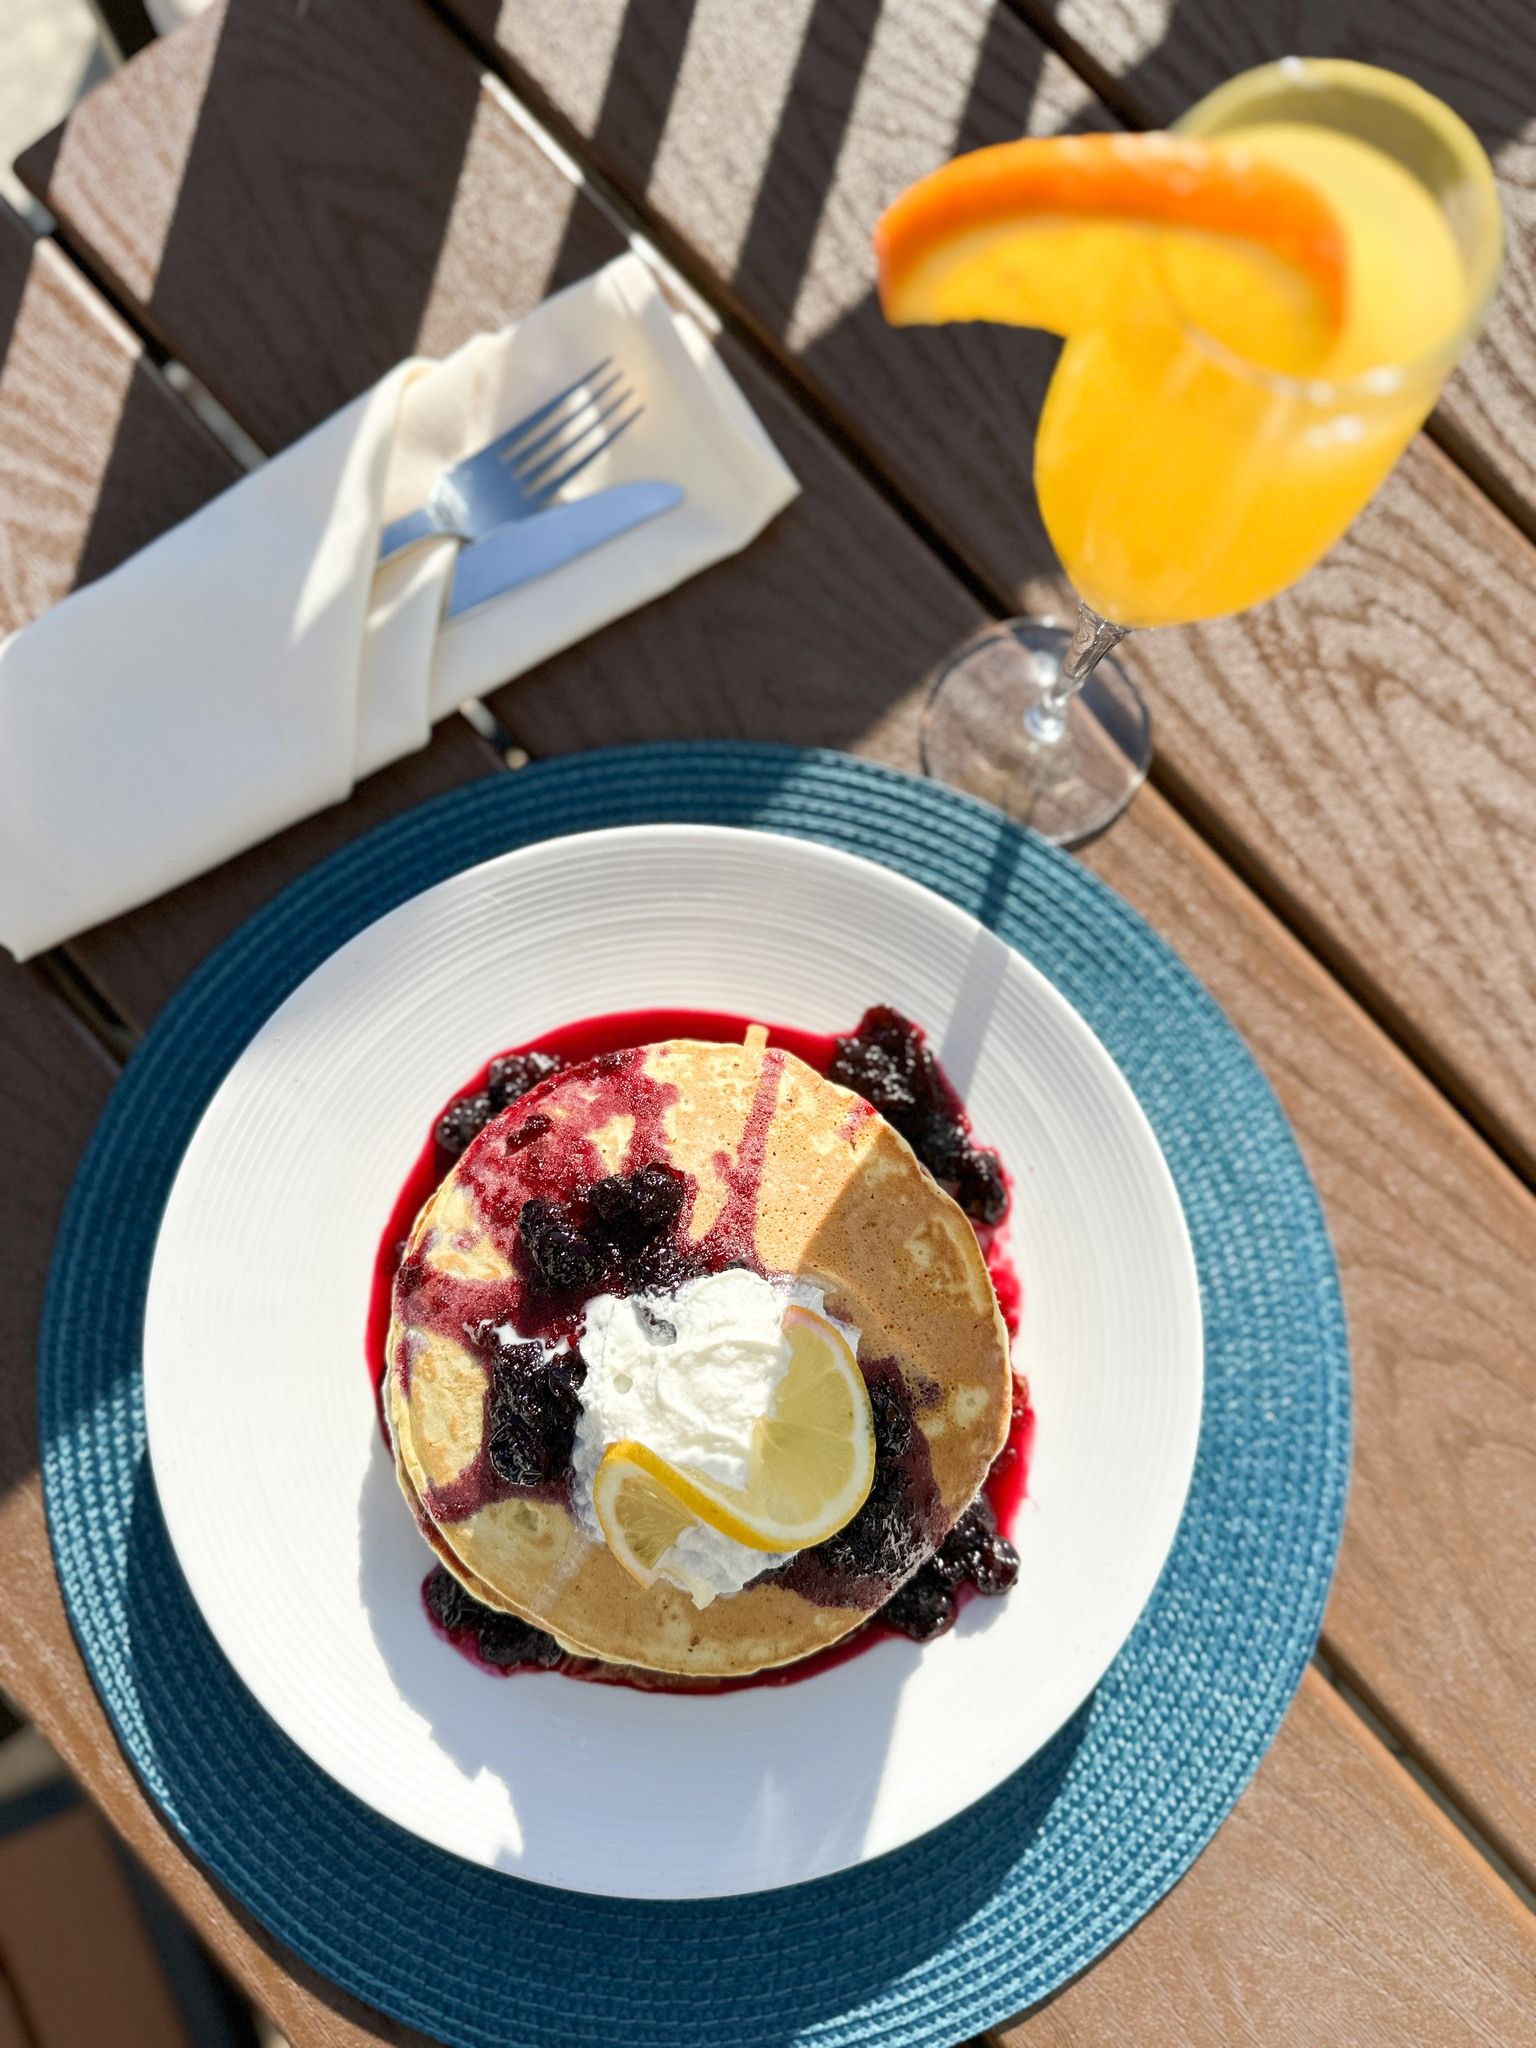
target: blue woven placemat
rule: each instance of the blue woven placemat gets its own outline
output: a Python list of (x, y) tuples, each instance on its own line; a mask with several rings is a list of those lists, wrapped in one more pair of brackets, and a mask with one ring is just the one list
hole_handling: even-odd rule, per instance
[[(952, 2044), (1046, 1996), (1120, 1937), (1184, 1871), (1230, 1808), (1280, 1724), (1317, 1633), (1342, 1525), (1349, 1450), (1349, 1368), (1336, 1272), (1317, 1197), (1280, 1108), (1233, 1028), (1164, 942), (1081, 867), (956, 794), (840, 756), (750, 745), (647, 747), (541, 764), (438, 799), (335, 855), (249, 922), (185, 986), (127, 1067), (83, 1163), (60, 1231), (40, 1339), (39, 1406), (45, 1497), (59, 1576), (82, 1652), (130, 1759), (168, 1819), (215, 1876), (304, 1959), (360, 1997), (459, 2048), (582, 2048), (609, 2038), (633, 2048), (767, 2048), (767, 2044)], [(268, 1720), (225, 1663), (192, 1603), (166, 1538), (145, 1456), (139, 1352), (143, 1307), (158, 1222), (184, 1146), (219, 1081), (263, 1019), (333, 949), (396, 904), (468, 865), (553, 833), (667, 819), (750, 825), (822, 841), (898, 868), (977, 915), (1028, 956), (1085, 1015), (1127, 1075), (1157, 1132), (1181, 1193), (1199, 1263), (1207, 1343), (1205, 1415), (1191, 1496), (1169, 1563), (1134, 1633), (1092, 1699), (1041, 1755), (986, 1799), (922, 1841), (851, 1873), (745, 1899), (674, 1904), (582, 1898), (469, 1866), (384, 1822), (325, 1777)]]

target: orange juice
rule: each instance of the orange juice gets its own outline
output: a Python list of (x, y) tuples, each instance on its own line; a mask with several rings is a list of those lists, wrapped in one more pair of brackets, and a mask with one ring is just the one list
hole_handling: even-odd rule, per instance
[(1042, 515), (1078, 595), (1120, 626), (1155, 627), (1235, 612), (1284, 590), (1330, 548), (1390, 469), (1434, 401), (1444, 366), (1435, 353), (1453, 340), (1468, 312), (1468, 279), (1442, 206), (1411, 172), (1359, 137), (1295, 121), (1273, 121), (1221, 132), (1222, 150), (1243, 150), (1304, 178), (1330, 202), (1346, 239), (1346, 303), (1338, 330), (1296, 376), (1273, 373), (1255, 356), (1284, 361), (1284, 335), (1256, 347), (1250, 334), (1234, 336), (1230, 257), (1210, 244), (1171, 239), (1161, 259), (1161, 290), (1124, 320), (1074, 335), (1062, 351), (1041, 420), (1033, 467)]
[(1008, 811), (1055, 844), (1076, 845), (1111, 823), (1143, 780), (1151, 758), (1150, 716), (1128, 672), (1107, 657), (1133, 628), (1196, 622), (1266, 600), (1306, 573), (1380, 485), (1478, 328), (1498, 278), (1503, 230), (1491, 165), (1474, 134), (1452, 110), (1407, 78), (1353, 61), (1286, 58), (1239, 76), (1213, 91), (1170, 133), (1029, 136), (958, 155), (898, 193), (874, 229), (882, 308), (894, 326), (981, 320), (1053, 331), (1064, 343), (1037, 431), (1035, 479), (1046, 526), (1080, 598), (1073, 628), (1022, 619), (1003, 621), (947, 663), (922, 712), (924, 768)]
[[(1283, 299), (1247, 258), (1209, 239), (1169, 237), (1146, 258), (1158, 268), (1153, 289), (1126, 293), (1124, 315), (1076, 332), (1066, 342), (1047, 396), (1036, 447), (1035, 481), (1049, 534), (1079, 595), (1099, 614), (1127, 627), (1181, 623), (1234, 612), (1271, 596), (1301, 576), (1336, 539), (1383, 479), (1432, 405), (1451, 350), (1467, 318), (1472, 284), (1441, 203), (1402, 163), (1354, 135), (1294, 119), (1221, 127), (1217, 142), (1301, 177), (1330, 203), (1344, 235), (1346, 284), (1342, 318), (1328, 335), (1290, 321)], [(1185, 127), (1200, 134), (1199, 108)]]

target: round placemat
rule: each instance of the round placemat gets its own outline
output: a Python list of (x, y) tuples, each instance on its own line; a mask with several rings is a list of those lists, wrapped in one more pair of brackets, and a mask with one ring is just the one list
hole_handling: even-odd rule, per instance
[[(83, 1655), (128, 1756), (170, 1823), (216, 1877), (302, 1958), (363, 1999), (459, 2048), (579, 2048), (609, 2036), (640, 2048), (782, 2048), (792, 2043), (940, 2044), (960, 2040), (1048, 1995), (1122, 1936), (1184, 1872), (1234, 1802), (1276, 1731), (1314, 1645), (1342, 1526), (1349, 1453), (1349, 1366), (1337, 1277), (1319, 1202), (1283, 1113), (1233, 1027), (1169, 948), (1116, 896), (1074, 862), (967, 798), (840, 755), (731, 744), (645, 747), (538, 764), (437, 799), (334, 855), (250, 921), (185, 984), (128, 1066), (87, 1149), (60, 1231), (40, 1335), (39, 1408), (44, 1494), (60, 1582)], [(1091, 1700), (1033, 1761), (963, 1815), (908, 1848), (815, 1884), (713, 1902), (638, 1902), (553, 1891), (462, 1862), (383, 1821), (320, 1772), (269, 1721), (221, 1657), (186, 1589), (164, 1531), (145, 1454), (139, 1334), (158, 1222), (183, 1149), (219, 1081), (257, 1027), (317, 964), (382, 912), (476, 861), (560, 832), (660, 821), (710, 822), (801, 835), (883, 862), (955, 901), (1019, 949), (1078, 1007), (1124, 1070), (1157, 1133), (1183, 1200), (1199, 1268), (1206, 1332), (1206, 1396), (1196, 1474), (1173, 1552), (1140, 1622)]]

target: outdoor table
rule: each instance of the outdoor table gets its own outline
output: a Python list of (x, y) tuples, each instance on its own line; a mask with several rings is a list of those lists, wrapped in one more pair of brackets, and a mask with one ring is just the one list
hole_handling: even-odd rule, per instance
[[(437, 354), (520, 313), (637, 238), (677, 290), (720, 322), (723, 353), (804, 490), (751, 548), (440, 726), (429, 748), (361, 784), (350, 801), (23, 968), (0, 954), (0, 1259), (6, 1308), (0, 1400), (0, 1677), (125, 1838), (296, 2047), (412, 2038), (294, 1963), (180, 1848), (121, 1757), (72, 1641), (51, 1567), (37, 1472), (32, 1355), (50, 1242), (76, 1160), (122, 1060), (198, 960), (279, 889), (343, 843), (437, 792), (578, 747), (726, 735), (839, 747), (915, 772), (919, 707), (934, 670), (989, 615), (1062, 610), (1068, 597), (1033, 506), (1031, 439), (1055, 344), (1006, 330), (888, 331), (874, 297), (869, 227), (904, 182), (957, 150), (1027, 131), (1164, 123), (1225, 75), (1284, 51), (1294, 11), (1205, 0), (784, 0), (310, 0), (231, 0), (131, 61), (22, 157), (20, 172), (57, 222), (50, 236), (0, 216), (0, 629), (19, 626), (186, 515), (239, 473), (185, 397), (189, 371), (264, 453), (284, 447), (413, 350)], [(993, 2037), (1011, 2044), (1514, 2044), (1536, 2027), (1536, 1211), (1536, 719), (1530, 708), (1536, 589), (1536, 47), (1517, 9), (1342, 0), (1304, 18), (1310, 54), (1349, 54), (1401, 69), (1446, 96), (1477, 128), (1500, 170), (1511, 256), (1488, 330), (1378, 498), (1314, 574), (1255, 613), (1128, 644), (1157, 721), (1153, 783), (1084, 859), (1168, 939), (1231, 1015), (1281, 1096), (1320, 1187), (1341, 1263), (1353, 1348), (1357, 1432), (1349, 1523), (1320, 1648), (1277, 1742), (1216, 1839), (1166, 1900), (1085, 1976)]]

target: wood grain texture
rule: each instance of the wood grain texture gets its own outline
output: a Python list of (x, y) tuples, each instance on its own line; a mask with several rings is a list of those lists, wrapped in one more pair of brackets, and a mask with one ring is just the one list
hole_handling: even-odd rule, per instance
[(1277, 1090), (1320, 1188), (1338, 1255), (1350, 1328), (1355, 1400), (1354, 1466), (1344, 1543), (1324, 1633), (1329, 1652), (1511, 1862), (1536, 1878), (1536, 1724), (1529, 1710), (1536, 1648), (1536, 1582), (1521, 1561), (1536, 1553), (1536, 1202), (1389, 1038), (1355, 1006), (1279, 922), (1235, 885), (1231, 871), (1165, 805), (1140, 800), (1120, 826), (1089, 851), (1088, 862), (1170, 940), (1232, 1018)]
[(110, 2006), (112, 2048), (195, 2048), (108, 1831), (89, 1806), (77, 1806), (0, 1838), (0, 1971), (26, 2016), (35, 2048), (72, 2048), (99, 2036), (104, 2005)]
[[(212, 12), (149, 49), (80, 104), (62, 129), (21, 158), (22, 175), (56, 195), (60, 224), (151, 333), (193, 368), (268, 453), (282, 447), (416, 350), (441, 354), (449, 344), (432, 308), (439, 293), (454, 307), (481, 305), (483, 325), (506, 288), (531, 305), (557, 282), (590, 269), (616, 246), (606, 227), (590, 250), (566, 237), (575, 191), (547, 160), (526, 151), (455, 38), (423, 5), (330, 0), (323, 7), (255, 2)], [(459, 191), (460, 172), (470, 153), (483, 163), (512, 151), (520, 169), (495, 187), (493, 213)]]
[(1290, 916), (1332, 962), (1346, 955), (1348, 973), (1399, 1037), (1530, 1174), (1536, 1130), (1536, 746), (1523, 653), (1536, 633), (1536, 555), (1432, 442), (1420, 435), (1387, 487), (1305, 582), (1249, 615), (1141, 640), (1138, 665), (1157, 706), (1159, 742), (1182, 783), (1188, 772), (1194, 807), (1234, 833)]
[(1469, 123), (1493, 161), (1505, 214), (1507, 246), (1504, 276), (1484, 333), (1442, 395), (1438, 416), (1458, 446), (1516, 507), (1530, 531), (1536, 530), (1536, 41), (1526, 0), (1468, 0), (1453, 8), (1428, 0), (1269, 0), (1237, 7), (1224, 0), (1015, 0), (1021, 11), (1053, 36), (1064, 36), (1104, 73), (1118, 109), (1140, 126), (1166, 125), (1216, 85), (1237, 72), (1287, 54), (1348, 57), (1404, 73), (1443, 99)]
[[(887, 6), (799, 3), (745, 14), (726, 0), (671, 0), (639, 10), (619, 0), (580, 0), (574, 34), (568, 0), (455, 0), (458, 13), (492, 37), (511, 79), (544, 107), (837, 418), (923, 517), (1008, 605), (1060, 610), (1065, 592), (1036, 511), (1030, 473), (1034, 428), (1056, 349), (1048, 337), (1001, 329), (888, 330), (874, 301), (870, 224), (903, 184), (959, 148), (1110, 119), (1004, 1), (898, 0)], [(1152, 698), (1161, 774), (1361, 990), (1374, 997), (1510, 1154), (1536, 1173), (1536, 858), (1536, 740), (1519, 651), (1536, 639), (1536, 550), (1426, 444), (1418, 446), (1325, 566), (1276, 603), (1215, 627), (1136, 636), (1126, 657)], [(1250, 23), (1267, 10), (1220, 10)]]
[(0, 1272), (10, 1313), (0, 1340), (0, 1552), (6, 1560), (6, 1599), (0, 1609), (0, 1684), (32, 1717), (141, 1860), (254, 1995), (303, 2048), (354, 2048), (371, 2041), (415, 2041), (417, 2036), (363, 2018), (361, 2008), (298, 1967), (218, 1891), (171, 1835), (137, 1784), (113, 1737), (79, 1657), (54, 1578), (36, 1467), (36, 1424), (33, 1387), (35, 1327), (54, 1231), (73, 1170), (116, 1071), (99, 1048), (31, 973), (0, 957), (0, 1144), (8, 1169), (0, 1179)]
[[(1496, 1405), (1488, 1436), (1514, 1448), (1498, 1503), (1482, 1499), (1487, 1474), (1460, 1434), (1464, 1360), (1493, 1358), (1483, 1396), (1529, 1395), (1528, 1300), (1501, 1249), (1530, 1228), (1536, 1208), (1378, 1033), (1158, 797), (1147, 793), (1094, 858), (1204, 972), (1287, 1096), (1338, 1228), (1357, 1349), (1362, 1469), (1335, 1614), (1345, 1613), (1346, 1576), (1359, 1588), (1355, 1669), (1376, 1656), (1386, 1702), (1476, 1811), (1512, 1840), (1530, 1819), (1532, 1776), (1526, 1715), (1533, 1631), (1519, 1563), (1531, 1536), (1518, 1475), (1531, 1443)], [(497, 705), (538, 751), (670, 731), (741, 730), (790, 739), (831, 736), (910, 767), (914, 714), (926, 669), (975, 625), (977, 604), (837, 451), (757, 374), (744, 371), (753, 397), (805, 483), (805, 495), (758, 547), (508, 689)], [(443, 273), (459, 281), (430, 293), (415, 317), (448, 346), (481, 323), (520, 311), (539, 265), (521, 259), (554, 239), (529, 229), (510, 250), (498, 238), (509, 189), (541, 190), (544, 162), (493, 102), (482, 102), (443, 235), (446, 246), (477, 222), (483, 260)], [(1400, 1984), (1401, 2010), (1474, 2012), (1503, 1939), (1503, 1908), (1448, 1874), (1464, 1853), (1433, 1833), (1390, 1774), (1376, 1805), (1386, 1831), (1403, 1830), (1400, 1858), (1380, 1857), (1387, 1872), (1423, 1858), (1457, 1918), (1433, 1969), (1465, 1972), (1465, 1981)], [(1303, 2010), (1315, 1975), (1307, 1944), (1320, 1936), (1314, 1889), (1278, 1895), (1265, 1940), (1245, 1953), (1283, 1978), (1270, 1994)], [(1384, 1951), (1411, 1973), (1416, 1929), (1365, 1858), (1354, 1883), (1362, 1924), (1379, 1923)], [(1335, 1854), (1326, 1799), (1300, 1790), (1279, 1802), (1296, 1868)], [(271, 370), (232, 327), (215, 384), (228, 403), (250, 376), (257, 405), (273, 404)], [(111, 86), (122, 134), (182, 121), (156, 84), (134, 108), (135, 64)], [(1221, 1942), (1222, 1900), (1184, 1887), (1162, 1912), (1194, 1915), (1181, 1940), (1203, 1950)], [(1335, 1775), (1334, 1746), (1302, 1723), (1292, 1738), (1320, 1789)], [(1468, 1304), (1445, 1279), (1463, 1247), (1482, 1245), (1481, 1289)], [(561, 196), (560, 247), (598, 236), (596, 225)], [(307, 423), (296, 357), (281, 390), (292, 432)], [(388, 225), (385, 213), (354, 218), (352, 250), (364, 253)], [(58, 1686), (60, 1716), (92, 1709), (72, 1672)], [(347, 190), (366, 194), (365, 167), (352, 160)], [(319, 349), (319, 382), (334, 390), (330, 351)], [(296, 2041), (342, 2038), (289, 2023)], [(223, 126), (237, 122), (239, 98), (231, 81)], [(1418, 1267), (1444, 1234), (1442, 1264)], [(1482, 1601), (1490, 1580), (1506, 1589), (1503, 1603)], [(1266, 1768), (1292, 1771), (1289, 1745)], [(1492, 1732), (1480, 1748), (1471, 1724), (1482, 1719)], [(431, 103), (421, 98), (414, 118), (430, 126)], [(237, 1968), (251, 1967), (235, 1931)]]
[(0, 202), (0, 634), (23, 624), (79, 585), (103, 573), (224, 487), (233, 473), (228, 457), (146, 361), (136, 339), (50, 242), (41, 242)]
[(14, 1992), (4, 1976), (0, 1973), (0, 2048), (36, 2048), (35, 2039), (25, 2021)]
[[(236, 480), (240, 469), (144, 356), (139, 341), (66, 257), (0, 206), (0, 319), (0, 346), (0, 632), (21, 626), (83, 582), (108, 570)], [(253, 849), (225, 867), (73, 941), (67, 949), (127, 1022), (141, 1028), (197, 961), (276, 891), (347, 840), (434, 794), (501, 766), (497, 754), (456, 718), (441, 725), (429, 748), (369, 778), (349, 800)]]
[[(1536, 1639), (1536, 1600), (1518, 1564), (1536, 1533), (1536, 1425), (1529, 1341), (1536, 1287), (1528, 1278), (1536, 1207), (1406, 1061), (1160, 801), (1147, 796), (1092, 857), (1204, 975), (1264, 1059), (1302, 1133), (1340, 1238), (1355, 1332), (1361, 1407), (1359, 1480), (1331, 1642), (1335, 1652), (1445, 1774), (1490, 1833), (1529, 1859), (1536, 1847), (1536, 1755), (1524, 1704)], [(802, 481), (803, 495), (753, 548), (498, 693), (494, 707), (534, 753), (703, 733), (831, 742), (914, 768), (916, 710), (930, 672), (978, 623), (976, 603), (749, 357), (727, 342), (728, 358)], [(469, 298), (438, 292), (431, 315), (450, 345), (472, 333), (499, 282), (498, 319), (524, 311), (526, 281), (489, 241), (485, 276)], [(519, 158), (506, 139), (465, 161), (459, 204), (495, 221)]]
[[(1137, 2048), (1402, 2048), (1506, 2048), (1528, 2035), (1536, 1957), (1536, 1923), (1505, 1894), (1382, 1749), (1359, 1739), (1356, 1721), (1316, 1673), (1309, 1673), (1292, 1714), (1233, 1815), (1179, 1886), (1086, 1976), (1034, 2014), (992, 2037), (1004, 2048), (1096, 2048), (1133, 2040)], [(1398, 1908), (1390, 1925), (1378, 1916), (1383, 1891)]]

